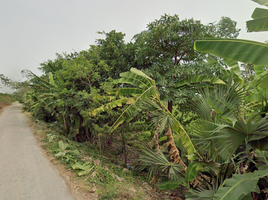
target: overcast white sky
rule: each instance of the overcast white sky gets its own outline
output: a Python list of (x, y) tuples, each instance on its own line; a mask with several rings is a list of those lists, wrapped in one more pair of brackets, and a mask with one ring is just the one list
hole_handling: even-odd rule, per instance
[[(79, 52), (83, 49), (88, 49), (90, 44), (94, 44), (96, 39), (102, 37), (95, 32), (104, 30), (106, 32), (113, 30), (120, 31), (126, 34), (125, 40), (128, 42), (136, 34), (146, 29), (146, 25), (150, 22), (160, 18), (164, 13), (171, 14), (178, 14), (181, 19), (192, 18), (199, 20), (204, 24), (220, 20), (221, 16), (229, 17), (238, 23), (237, 27), (241, 29), (239, 38), (244, 39), (256, 40), (263, 42), (268, 39), (267, 33), (247, 33), (245, 22), (250, 19), (253, 11), (256, 7), (263, 7), (250, 0), (147, 0), (0, 0), (0, 73), (14, 80), (20, 80), (22, 76), (20, 72), (24, 69), (29, 69), (39, 75), (41, 74), (38, 68), (40, 63), (55, 58), (55, 53), (70, 52), (74, 50)], [(6, 88), (0, 88), (0, 92), (6, 92)]]

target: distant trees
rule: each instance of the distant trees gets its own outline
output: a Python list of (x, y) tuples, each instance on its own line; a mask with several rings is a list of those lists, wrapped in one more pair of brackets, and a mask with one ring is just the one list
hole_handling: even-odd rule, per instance
[(8, 77), (6, 77), (2, 74), (0, 74), (0, 81), (3, 85), (8, 86), (10, 85), (11, 81)]

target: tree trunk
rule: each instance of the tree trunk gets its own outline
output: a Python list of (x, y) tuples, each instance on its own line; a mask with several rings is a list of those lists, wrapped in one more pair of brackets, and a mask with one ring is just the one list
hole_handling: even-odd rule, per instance
[(172, 115), (172, 105), (173, 103), (171, 99), (168, 103), (168, 109)]
[(158, 123), (156, 131), (152, 139), (148, 144), (151, 148), (154, 146), (154, 141), (156, 145), (157, 154), (158, 153), (159, 153), (160, 146), (159, 145), (159, 135), (160, 127), (160, 123)]
[(99, 147), (100, 155), (102, 155), (102, 147), (101, 138), (101, 134), (98, 134), (99, 143)]
[(187, 166), (186, 165), (181, 158), (180, 155), (179, 151), (176, 146), (175, 143), (172, 132), (170, 125), (168, 129), (168, 130), (165, 135), (166, 135), (168, 140), (167, 144), (169, 151), (169, 157), (172, 162), (177, 163), (183, 165), (183, 166), (186, 172), (187, 169)]
[(123, 145), (124, 157), (125, 157), (124, 162), (124, 167), (127, 168), (127, 155), (125, 143), (125, 140), (123, 132), (121, 132), (122, 141)]

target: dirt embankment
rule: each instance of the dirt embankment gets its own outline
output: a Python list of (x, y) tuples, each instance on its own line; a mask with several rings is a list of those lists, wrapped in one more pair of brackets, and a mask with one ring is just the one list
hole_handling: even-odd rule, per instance
[(6, 94), (1, 94), (0, 92), (0, 115), (2, 112), (4, 107), (11, 105), (14, 101), (14, 99), (12, 99), (10, 95)]
[(12, 104), (3, 103), (5, 102), (0, 102), (0, 116), (2, 112), (4, 107), (11, 105)]

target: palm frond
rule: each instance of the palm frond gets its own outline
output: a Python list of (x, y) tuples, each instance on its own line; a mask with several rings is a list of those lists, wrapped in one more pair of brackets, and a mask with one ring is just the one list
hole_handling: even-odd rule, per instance
[(183, 178), (182, 172), (184, 171), (182, 166), (178, 164), (170, 162), (168, 160), (165, 156), (162, 151), (159, 151), (159, 153), (156, 152), (146, 145), (144, 145), (144, 147), (142, 151), (144, 153), (139, 156), (139, 162), (140, 170), (147, 168), (149, 169), (149, 179), (156, 175), (164, 174), (168, 174), (167, 175), (170, 180), (178, 180), (182, 178)]
[(203, 91), (200, 91), (200, 95), (198, 100), (194, 103), (194, 107), (197, 112), (203, 119), (212, 120), (217, 118), (217, 119), (221, 118), (230, 122), (235, 120), (235, 116), (240, 115), (241, 115), (244, 110), (243, 109), (243, 105), (244, 101), (243, 98), (245, 94), (245, 92), (241, 89), (240, 89), (238, 85), (232, 84), (234, 85), (228, 86), (221, 86), (213, 88), (214, 89), (207, 88)]

